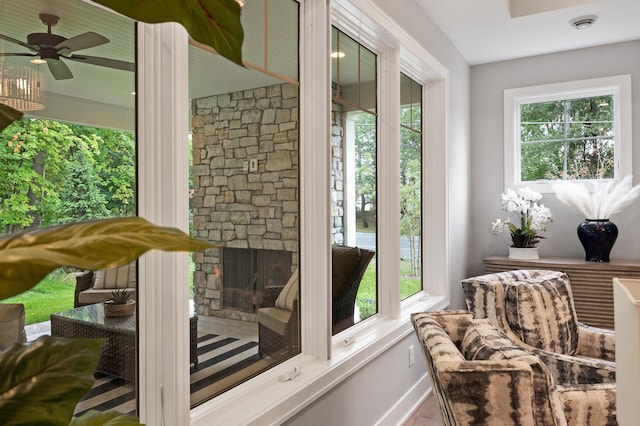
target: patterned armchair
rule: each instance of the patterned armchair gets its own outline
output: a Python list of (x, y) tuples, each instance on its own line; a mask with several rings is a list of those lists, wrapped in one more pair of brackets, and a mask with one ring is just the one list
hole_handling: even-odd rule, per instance
[(422, 349), (431, 381), (444, 424), (448, 426), (459, 425), (581, 425), (616, 425), (615, 399), (616, 393), (615, 384), (571, 385), (557, 385), (547, 366), (536, 356), (515, 344), (502, 333), (488, 319), (474, 319), (473, 314), (467, 311), (442, 311), (412, 314), (411, 319)]
[(551, 370), (558, 383), (571, 384), (615, 383), (615, 332), (588, 326), (578, 322), (574, 306), (570, 283), (567, 275), (561, 272), (542, 270), (517, 270), (484, 275), (466, 279), (461, 282), (464, 292), (467, 308), (478, 318), (488, 318), (493, 324), (521, 347), (535, 353)]

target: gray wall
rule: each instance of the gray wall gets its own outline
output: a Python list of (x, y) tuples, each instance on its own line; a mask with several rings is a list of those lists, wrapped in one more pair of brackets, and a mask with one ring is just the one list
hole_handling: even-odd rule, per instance
[[(504, 191), (503, 146), (503, 93), (505, 89), (625, 74), (632, 74), (632, 112), (633, 122), (633, 165), (634, 185), (640, 181), (640, 40), (628, 42), (475, 66), (471, 68), (471, 171), (472, 184), (471, 189), (471, 246), (470, 273), (475, 275), (483, 272), (482, 258), (492, 255), (507, 255), (510, 240), (507, 234), (492, 236), (490, 222), (499, 217), (506, 217), (507, 213), (501, 210), (500, 194)], [(543, 194), (542, 203), (551, 209), (554, 219), (544, 234), (546, 238), (538, 245), (541, 256), (584, 258), (584, 251), (576, 235), (577, 225), (584, 219), (578, 212), (559, 202), (554, 194)], [(611, 259), (640, 259), (640, 228), (637, 224), (640, 202), (636, 201), (630, 206), (610, 219), (619, 227), (619, 236), (611, 254)]]

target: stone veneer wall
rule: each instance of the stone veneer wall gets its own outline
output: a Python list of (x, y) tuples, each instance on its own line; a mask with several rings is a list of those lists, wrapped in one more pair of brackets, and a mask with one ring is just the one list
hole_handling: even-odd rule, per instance
[[(193, 121), (193, 181), (194, 191), (191, 202), (193, 213), (193, 236), (222, 244), (226, 247), (281, 250), (292, 252), (292, 272), (298, 268), (299, 187), (298, 152), (298, 88), (290, 83), (195, 99), (192, 103)], [(221, 249), (211, 249), (193, 255), (195, 265), (194, 280), (196, 313), (203, 315), (255, 321), (255, 314), (223, 309), (221, 281), (218, 267), (221, 263)], [(254, 158), (259, 163), (257, 172), (243, 170), (243, 163)]]

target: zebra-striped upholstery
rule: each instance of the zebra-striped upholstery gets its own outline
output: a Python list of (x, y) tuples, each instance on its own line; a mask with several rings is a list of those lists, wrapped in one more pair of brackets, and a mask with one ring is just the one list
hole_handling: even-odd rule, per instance
[(419, 340), (437, 401), (445, 425), (535, 425), (539, 426), (568, 425), (590, 426), (615, 424), (615, 384), (566, 386), (557, 386), (547, 367), (537, 357), (517, 346), (487, 320), (473, 320), (473, 315), (467, 311), (441, 311), (412, 314), (411, 319)]
[(578, 322), (573, 303), (569, 279), (563, 272), (539, 270), (516, 270), (479, 276), (461, 280), (467, 306), (476, 318), (487, 318), (512, 340), (521, 347), (538, 355), (550, 369), (558, 383), (575, 384), (615, 383), (615, 332), (587, 326)]

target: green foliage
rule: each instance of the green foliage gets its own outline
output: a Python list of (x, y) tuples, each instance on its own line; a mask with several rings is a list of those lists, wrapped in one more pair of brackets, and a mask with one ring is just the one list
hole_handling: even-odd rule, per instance
[(75, 280), (72, 275), (68, 274), (62, 269), (57, 269), (30, 290), (13, 297), (4, 300), (3, 303), (24, 303), (26, 316), (25, 321), (26, 325), (33, 324), (49, 320), (51, 312), (60, 312), (74, 308), (74, 298)]
[(14, 122), (20, 119), (23, 115), (23, 113), (15, 109), (1, 103), (0, 104), (0, 131), (2, 131)]
[(377, 312), (377, 292), (376, 269), (376, 259), (375, 256), (368, 266), (361, 281), (356, 298), (356, 305), (358, 306), (361, 319), (365, 319), (373, 315)]
[(132, 294), (126, 289), (119, 289), (112, 291), (112, 294), (105, 303), (106, 304), (119, 305), (123, 305), (127, 303)]
[(63, 225), (14, 234), (0, 239), (0, 299), (10, 297), (30, 289), (52, 271), (60, 266), (70, 266), (83, 269), (96, 270), (119, 266), (132, 261), (148, 251), (154, 249), (166, 251), (196, 251), (220, 246), (193, 238), (175, 228), (157, 226), (139, 217), (132, 217), (92, 221)]
[(3, 425), (68, 425), (71, 419), (77, 402), (90, 389), (94, 382), (93, 373), (96, 367), (99, 352), (106, 340), (102, 339), (54, 338), (49, 336), (43, 336), (29, 345), (16, 344), (0, 354), (0, 417)]
[(406, 236), (410, 244), (410, 264), (411, 268), (410, 275), (419, 275), (421, 268), (421, 256), (422, 212), (422, 134), (414, 129), (420, 129), (420, 108), (417, 104), (412, 106), (401, 109), (401, 122), (403, 126), (401, 130), (400, 153), (400, 208), (401, 214), (400, 229), (401, 235)]
[(95, 0), (95, 1), (129, 17), (139, 21), (151, 23), (170, 22), (177, 22), (182, 24), (194, 40), (212, 47), (222, 56), (242, 66), (242, 44), (244, 35), (240, 20), (241, 7), (233, 0), (130, 0), (126, 1), (116, 0)]
[(376, 198), (376, 157), (377, 153), (376, 120), (376, 116), (368, 113), (356, 114), (355, 121), (355, 171), (356, 197), (364, 229), (369, 227), (368, 218), (368, 210), (375, 210)]
[(533, 181), (539, 179), (583, 179), (612, 178), (614, 172), (613, 107), (613, 96), (597, 96), (597, 97), (527, 104), (521, 106), (521, 124), (520, 135), (522, 143), (521, 148), (521, 177), (523, 181)]
[(135, 139), (132, 133), (69, 124), (48, 120), (27, 118), (13, 124), (0, 134), (0, 175), (10, 177), (0, 182), (0, 232), (12, 233), (27, 228), (105, 217), (130, 215), (135, 213)]

